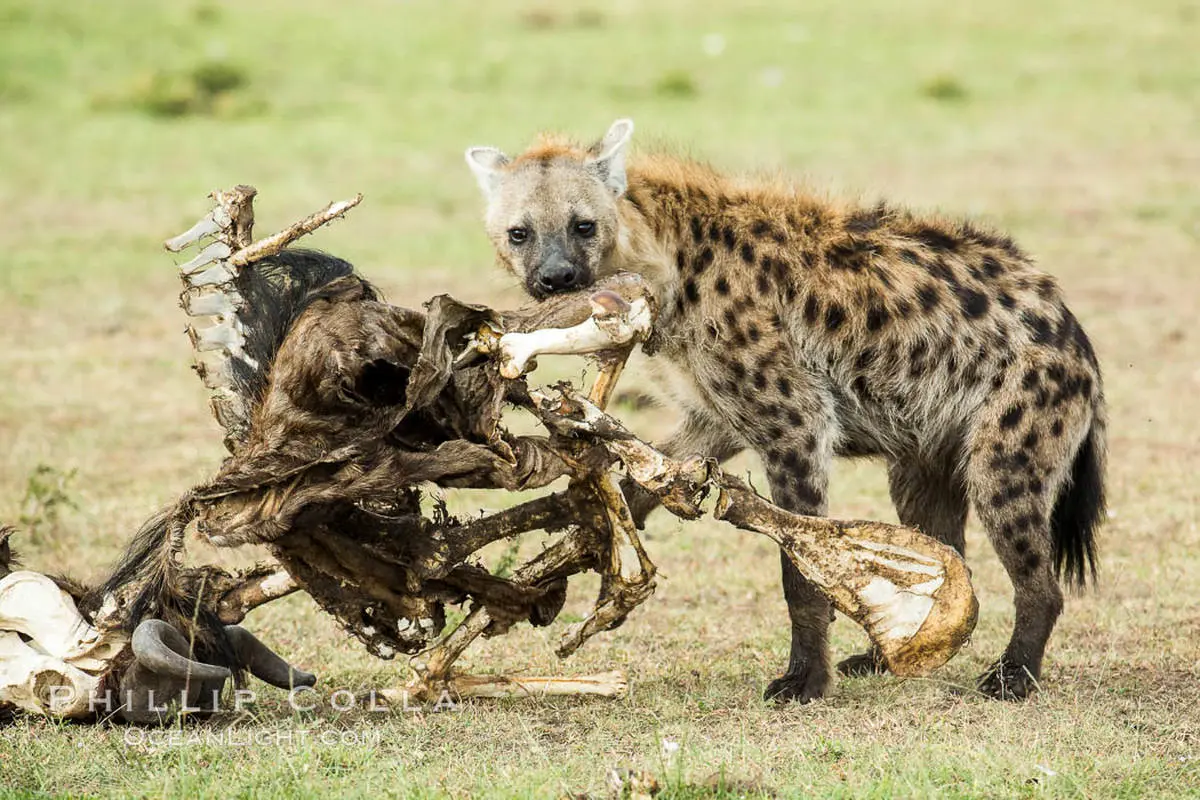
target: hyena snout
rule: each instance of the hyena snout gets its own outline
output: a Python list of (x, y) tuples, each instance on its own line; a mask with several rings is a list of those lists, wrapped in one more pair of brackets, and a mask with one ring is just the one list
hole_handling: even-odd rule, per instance
[(550, 247), (538, 266), (532, 271), (528, 282), (531, 293), (537, 296), (544, 296), (556, 293), (569, 291), (584, 287), (591, 282), (591, 270), (580, 260), (571, 258), (562, 248)]
[(560, 260), (545, 265), (539, 269), (535, 278), (536, 286), (541, 294), (551, 294), (571, 290), (584, 285), (580, 279), (582, 272), (569, 262), (564, 260)]

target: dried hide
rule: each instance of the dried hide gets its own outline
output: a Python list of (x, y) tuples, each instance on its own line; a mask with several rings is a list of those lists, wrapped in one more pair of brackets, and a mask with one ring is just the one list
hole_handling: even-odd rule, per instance
[[(544, 309), (506, 319), (491, 310), (439, 296), (422, 313), (383, 303), (369, 284), (352, 274), (315, 286), (272, 356), (259, 401), (247, 404), (251, 411), (244, 440), (231, 440), (233, 453), (212, 481), (194, 489), (186, 501), (201, 533), (220, 546), (263, 543), (317, 602), (380, 658), (424, 650), (445, 627), (444, 604), (473, 598), (489, 610), (494, 626), (522, 619), (546, 625), (561, 606), (566, 584), (556, 578), (541, 588), (521, 587), (464, 562), (479, 545), (469, 535), (470, 525), (439, 512), (433, 519), (421, 514), (421, 487), (536, 489), (572, 472), (548, 437), (513, 437), (498, 425), (507, 393), (524, 391), (520, 385), (500, 378), (497, 361), (480, 357), (472, 365), (453, 364), (479, 329), (509, 330), (531, 326), (573, 324), (590, 316), (583, 297), (546, 318)], [(287, 250), (255, 267), (267, 275), (276, 264), (317, 268), (328, 256)], [(539, 517), (541, 526), (551, 531), (578, 521), (559, 500), (559, 518)], [(628, 293), (641, 287), (621, 277), (612, 284)]]

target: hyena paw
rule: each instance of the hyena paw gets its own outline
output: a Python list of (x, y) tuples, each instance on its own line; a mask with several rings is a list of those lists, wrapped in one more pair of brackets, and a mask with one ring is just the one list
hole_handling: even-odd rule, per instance
[(848, 657), (837, 664), (837, 669), (840, 674), (850, 677), (864, 677), (881, 675), (887, 672), (886, 666), (876, 650), (871, 649), (866, 652)]
[(789, 673), (772, 681), (764, 693), (764, 699), (781, 705), (793, 701), (804, 704), (824, 696), (829, 683), (829, 676), (825, 670), (815, 667), (811, 667), (802, 672)]
[(1014, 701), (1024, 700), (1039, 688), (1036, 675), (1024, 664), (1011, 663), (1002, 658), (991, 666), (977, 681), (977, 687), (980, 692), (995, 699)]

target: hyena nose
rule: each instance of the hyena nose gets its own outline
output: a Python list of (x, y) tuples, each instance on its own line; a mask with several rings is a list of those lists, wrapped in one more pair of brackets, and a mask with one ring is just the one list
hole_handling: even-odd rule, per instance
[(544, 267), (539, 272), (537, 281), (541, 289), (547, 293), (560, 292), (577, 288), (581, 274), (572, 263), (561, 261)]

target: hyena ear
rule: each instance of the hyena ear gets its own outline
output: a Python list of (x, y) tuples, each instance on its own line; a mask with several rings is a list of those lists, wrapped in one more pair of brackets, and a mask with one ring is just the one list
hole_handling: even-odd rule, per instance
[(508, 157), (498, 149), (493, 147), (473, 147), (466, 150), (465, 157), (486, 199), (490, 201), (497, 190), (502, 176), (501, 169), (510, 162)]
[(601, 178), (614, 194), (619, 197), (626, 191), (627, 185), (625, 162), (625, 153), (632, 136), (634, 125), (631, 119), (621, 119), (613, 123), (604, 137), (597, 145), (598, 154), (590, 162), (599, 173)]

